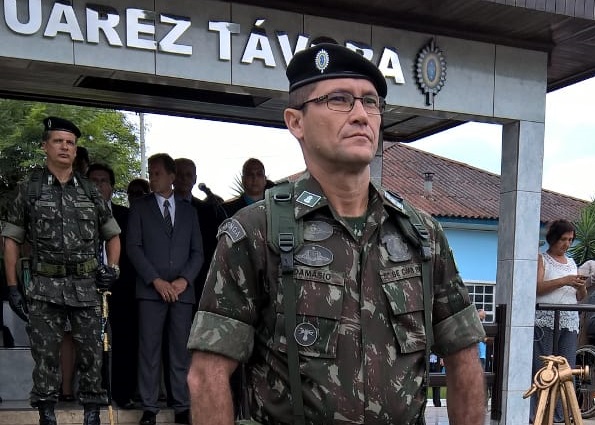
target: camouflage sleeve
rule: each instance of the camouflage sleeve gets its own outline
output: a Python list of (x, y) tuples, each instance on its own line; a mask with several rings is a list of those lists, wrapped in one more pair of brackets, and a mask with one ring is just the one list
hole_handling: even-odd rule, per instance
[(25, 241), (26, 233), (25, 213), (26, 201), (26, 182), (20, 182), (17, 187), (9, 197), (9, 201), (6, 210), (6, 216), (2, 218), (4, 225), (2, 229), (2, 236), (10, 238), (21, 244)]
[(221, 224), (218, 234), (218, 243), (205, 284), (189, 340), (189, 348), (219, 353), (239, 361), (247, 360), (252, 351), (254, 335), (254, 327), (257, 320), (259, 299), (262, 295), (262, 284), (267, 246), (264, 237), (266, 226), (263, 206), (246, 208)]
[(439, 223), (432, 219), (431, 233), (434, 244), (434, 266), (433, 270), (434, 288), (433, 320), (434, 334), (434, 343), (432, 351), (439, 355), (444, 356), (454, 353), (475, 343), (479, 342), (485, 338), (485, 333), (474, 306), (471, 302), (468, 292), (458, 272), (452, 251), (449, 246), (447, 239)]
[(254, 334), (254, 328), (240, 321), (205, 311), (198, 311), (195, 316), (187, 346), (189, 350), (207, 351), (217, 353), (241, 362), (246, 362), (249, 358), (253, 348)]
[(113, 237), (120, 234), (121, 230), (107, 204), (98, 192), (92, 201), (95, 205), (98, 213), (99, 225), (99, 230), (101, 239), (106, 241), (111, 239)]
[(106, 222), (101, 225), (100, 230), (101, 239), (105, 240), (109, 240), (113, 237), (120, 234), (121, 230), (115, 219), (111, 216)]

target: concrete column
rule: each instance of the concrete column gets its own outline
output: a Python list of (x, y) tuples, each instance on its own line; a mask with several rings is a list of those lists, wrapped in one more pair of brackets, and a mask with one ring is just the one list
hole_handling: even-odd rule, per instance
[(503, 126), (499, 227), (498, 232), (498, 259), (496, 303), (507, 305), (506, 324), (506, 346), (504, 350), (502, 421), (493, 423), (516, 425), (529, 423), (529, 400), (522, 399), (522, 394), (530, 387), (531, 381), (533, 328), (536, 291), (537, 259), (538, 249), (544, 142), (544, 122), (517, 121)]
[(382, 181), (383, 157), (383, 136), (382, 131), (380, 131), (379, 138), (378, 147), (374, 157), (370, 165), (371, 181), (377, 185), (381, 185)]

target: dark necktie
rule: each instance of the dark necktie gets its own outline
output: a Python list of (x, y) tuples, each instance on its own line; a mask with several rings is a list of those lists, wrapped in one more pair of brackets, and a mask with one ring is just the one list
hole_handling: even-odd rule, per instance
[(169, 208), (170, 204), (168, 200), (165, 200), (163, 205), (164, 207), (164, 218), (166, 226), (168, 236), (172, 236), (171, 235), (173, 231), (173, 226), (172, 222)]

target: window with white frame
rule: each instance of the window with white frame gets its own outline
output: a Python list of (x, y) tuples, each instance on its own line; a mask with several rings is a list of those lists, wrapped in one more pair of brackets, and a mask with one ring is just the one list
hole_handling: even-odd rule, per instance
[(475, 305), (478, 310), (483, 309), (486, 314), (485, 323), (495, 323), (495, 283), (485, 283), (465, 282), (466, 286), (470, 296), (471, 302)]

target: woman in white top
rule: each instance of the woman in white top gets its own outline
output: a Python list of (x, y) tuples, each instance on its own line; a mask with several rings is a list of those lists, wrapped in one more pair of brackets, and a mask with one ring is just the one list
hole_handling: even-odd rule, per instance
[[(547, 304), (576, 304), (584, 298), (587, 293), (585, 284), (586, 276), (578, 275), (577, 267), (573, 259), (565, 255), (575, 239), (575, 229), (572, 223), (566, 220), (557, 220), (552, 222), (546, 235), (548, 250), (538, 256), (537, 285), (537, 293), (536, 302)], [(554, 339), (554, 311), (537, 310), (535, 317), (533, 360), (533, 375), (544, 365), (539, 357), (545, 355), (552, 355), (564, 356), (572, 368), (575, 364), (579, 321), (578, 311), (560, 311), (559, 333), (557, 337), (557, 351), (553, 353)], [(561, 403), (557, 404), (554, 416), (554, 422), (564, 422)], [(531, 422), (535, 416), (537, 399), (534, 395), (531, 400)]]

